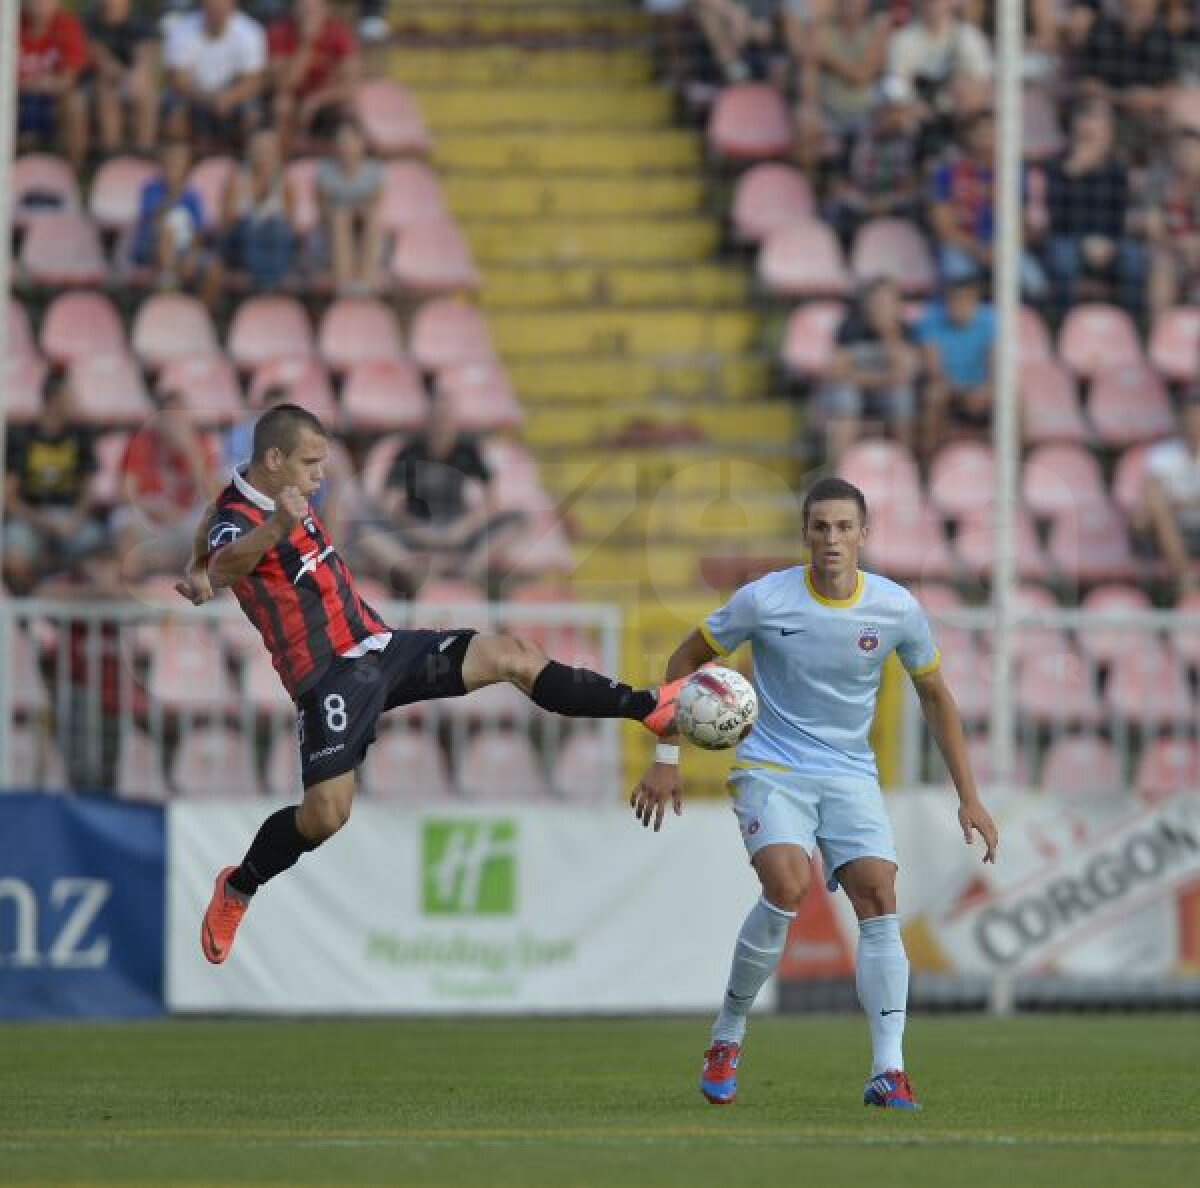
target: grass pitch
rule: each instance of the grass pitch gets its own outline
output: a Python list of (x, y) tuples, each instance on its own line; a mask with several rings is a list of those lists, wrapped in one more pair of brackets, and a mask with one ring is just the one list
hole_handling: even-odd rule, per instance
[(492, 1188), (789, 1185), (1002, 1186), (1183, 1186), (1200, 1182), (1200, 1021), (1192, 1017), (1089, 1017), (914, 1019), (908, 1030), (909, 1065), (926, 1110), (917, 1116), (866, 1110), (861, 1105), (866, 1027), (859, 1018), (797, 1017), (756, 1019), (745, 1051), (738, 1104), (718, 1109), (705, 1104), (694, 1087), (708, 1020), (454, 1022), (167, 1022), (143, 1025), (0, 1027), (0, 1184), (404, 1185), (408, 1188)]

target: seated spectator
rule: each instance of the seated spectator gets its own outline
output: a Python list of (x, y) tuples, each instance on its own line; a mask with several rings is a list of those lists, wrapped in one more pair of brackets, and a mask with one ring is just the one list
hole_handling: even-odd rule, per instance
[(895, 284), (890, 279), (879, 279), (867, 284), (839, 329), (834, 354), (821, 395), (821, 412), (827, 435), (827, 452), (830, 463), (834, 465), (850, 445), (864, 434), (864, 421), (881, 421), (899, 439), (912, 447), (916, 407), (915, 384), (920, 364), (915, 335), (905, 326), (903, 304)]
[(992, 408), (992, 360), (995, 335), (995, 318), (993, 308), (981, 300), (981, 287), (977, 279), (963, 277), (955, 280), (947, 288), (944, 298), (928, 306), (917, 328), (917, 337), (924, 351), (924, 369), (928, 377), (924, 423), (924, 453), (930, 458), (948, 429), (968, 433), (985, 431), (989, 428)]
[(1172, 305), (1196, 299), (1200, 280), (1200, 129), (1184, 126), (1172, 131), (1168, 160), (1152, 166), (1147, 180), (1144, 198), (1143, 229), (1151, 248), (1148, 293), (1151, 314), (1156, 317)]
[(60, 0), (22, 0), (19, 31), (17, 132), (20, 148), (55, 146), (61, 133), (63, 148), (73, 168), (80, 172), (86, 163), (88, 147), (86, 101), (78, 83), (89, 62), (89, 52), (83, 28), (75, 14), (61, 9)]
[(368, 157), (366, 139), (360, 126), (354, 120), (344, 120), (338, 127), (334, 157), (321, 161), (316, 173), (316, 188), (322, 216), (322, 224), (336, 288), (340, 294), (370, 293), (377, 287), (381, 267), (384, 236), (381, 220), (381, 204), (383, 192), (383, 169), (378, 161)]
[(95, 103), (101, 149), (107, 154), (117, 153), (127, 142), (125, 134), (126, 110), (132, 118), (133, 143), (140, 152), (150, 153), (156, 145), (159, 98), (158, 89), (158, 53), (154, 25), (134, 12), (132, 0), (96, 0), (85, 20), (92, 58), (91, 93)]
[(5, 509), (2, 542), (3, 575), (13, 594), (28, 595), (42, 578), (76, 564), (104, 545), (107, 533), (103, 524), (97, 517), (92, 482), (97, 469), (91, 436), (74, 422), (73, 396), (66, 382), (58, 377), (48, 383), (38, 421), (26, 428), (12, 427), (7, 440), (4, 495)]
[(221, 282), (220, 268), (205, 249), (204, 236), (208, 223), (199, 192), (187, 183), (191, 159), (188, 143), (176, 140), (165, 144), (161, 153), (162, 175), (144, 183), (139, 200), (139, 212), (133, 231), (130, 258), (135, 266), (153, 271), (157, 287), (167, 290), (178, 288), (181, 284), (198, 288), (210, 306), (215, 304)]
[(114, 511), (113, 524), (126, 578), (131, 581), (154, 572), (175, 572), (184, 566), (191, 552), (196, 524), (208, 501), (218, 488), (214, 453), (208, 439), (199, 433), (189, 418), (184, 400), (170, 391), (163, 396), (161, 413), (132, 437), (121, 465), (120, 488), (123, 504)]
[(694, 15), (727, 82), (732, 83), (765, 78), (769, 71), (769, 51), (775, 39), (775, 19), (781, 0), (695, 0)]
[(254, 133), (248, 145), (247, 161), (231, 174), (224, 195), (223, 225), (226, 238), (226, 262), (230, 268), (248, 273), (253, 289), (260, 291), (278, 290), (287, 276), (293, 260), (294, 236), (292, 225), (294, 199), (283, 168), (278, 135), (273, 129), (261, 128)]
[(236, 0), (202, 0), (201, 10), (180, 15), (169, 25), (164, 54), (168, 77), (168, 90), (163, 113), (168, 136), (197, 140), (210, 145), (225, 145), (242, 140), (261, 120), (261, 98), (266, 75), (266, 36), (260, 24), (237, 8)]
[(297, 133), (331, 139), (339, 118), (349, 106), (359, 74), (359, 58), (353, 35), (347, 27), (329, 13), (326, 0), (294, 0), (292, 15), (274, 22), (267, 33), (276, 124), (284, 144), (289, 150)]
[(1091, 100), (1074, 108), (1068, 147), (1045, 168), (1043, 197), (1046, 238), (1045, 254), (1056, 310), (1060, 316), (1080, 299), (1079, 284), (1086, 277), (1116, 284), (1119, 301), (1133, 316), (1139, 316), (1143, 308), (1146, 279), (1146, 253), (1144, 244), (1129, 233), (1131, 195), (1127, 169), (1115, 157), (1115, 129), (1110, 106), (1101, 100)]
[(1183, 437), (1154, 446), (1147, 458), (1145, 481), (1139, 506), (1134, 517), (1135, 539), (1166, 561), (1182, 594), (1200, 588), (1200, 580), (1195, 563), (1200, 556), (1200, 392), (1193, 391), (1183, 417)]

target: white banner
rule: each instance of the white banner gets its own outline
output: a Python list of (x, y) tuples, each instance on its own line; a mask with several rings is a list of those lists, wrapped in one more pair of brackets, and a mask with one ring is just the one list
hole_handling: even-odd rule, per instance
[(463, 809), (423, 813), (367, 804), (356, 805), (352, 821), (336, 837), (259, 893), (239, 932), (235, 950), (224, 966), (210, 966), (199, 951), (200, 921), (217, 869), (239, 860), (265, 814), (262, 805), (181, 804), (168, 809), (167, 1006), (175, 1011), (429, 1013), (714, 1011), (720, 1003), (735, 938), (758, 889), (728, 807), (692, 804), (657, 835), (642, 829), (627, 812), (563, 807)]

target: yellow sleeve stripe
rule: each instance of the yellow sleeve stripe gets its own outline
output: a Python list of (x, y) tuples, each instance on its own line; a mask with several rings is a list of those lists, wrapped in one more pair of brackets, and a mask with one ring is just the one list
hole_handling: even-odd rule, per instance
[(708, 628), (707, 624), (702, 623), (698, 629), (703, 638), (712, 650), (718, 655), (723, 657), (729, 655), (729, 650), (721, 646), (715, 639)]
[(910, 677), (917, 678), (930, 674), (940, 668), (941, 658), (940, 650), (936, 650), (933, 659), (925, 665), (910, 671)]

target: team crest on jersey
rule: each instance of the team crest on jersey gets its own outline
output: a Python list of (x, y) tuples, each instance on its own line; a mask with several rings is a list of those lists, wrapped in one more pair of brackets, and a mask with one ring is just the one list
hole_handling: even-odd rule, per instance
[(873, 652), (878, 648), (880, 641), (879, 633), (877, 628), (873, 626), (864, 626), (861, 630), (857, 641), (858, 647), (861, 651), (868, 654)]

